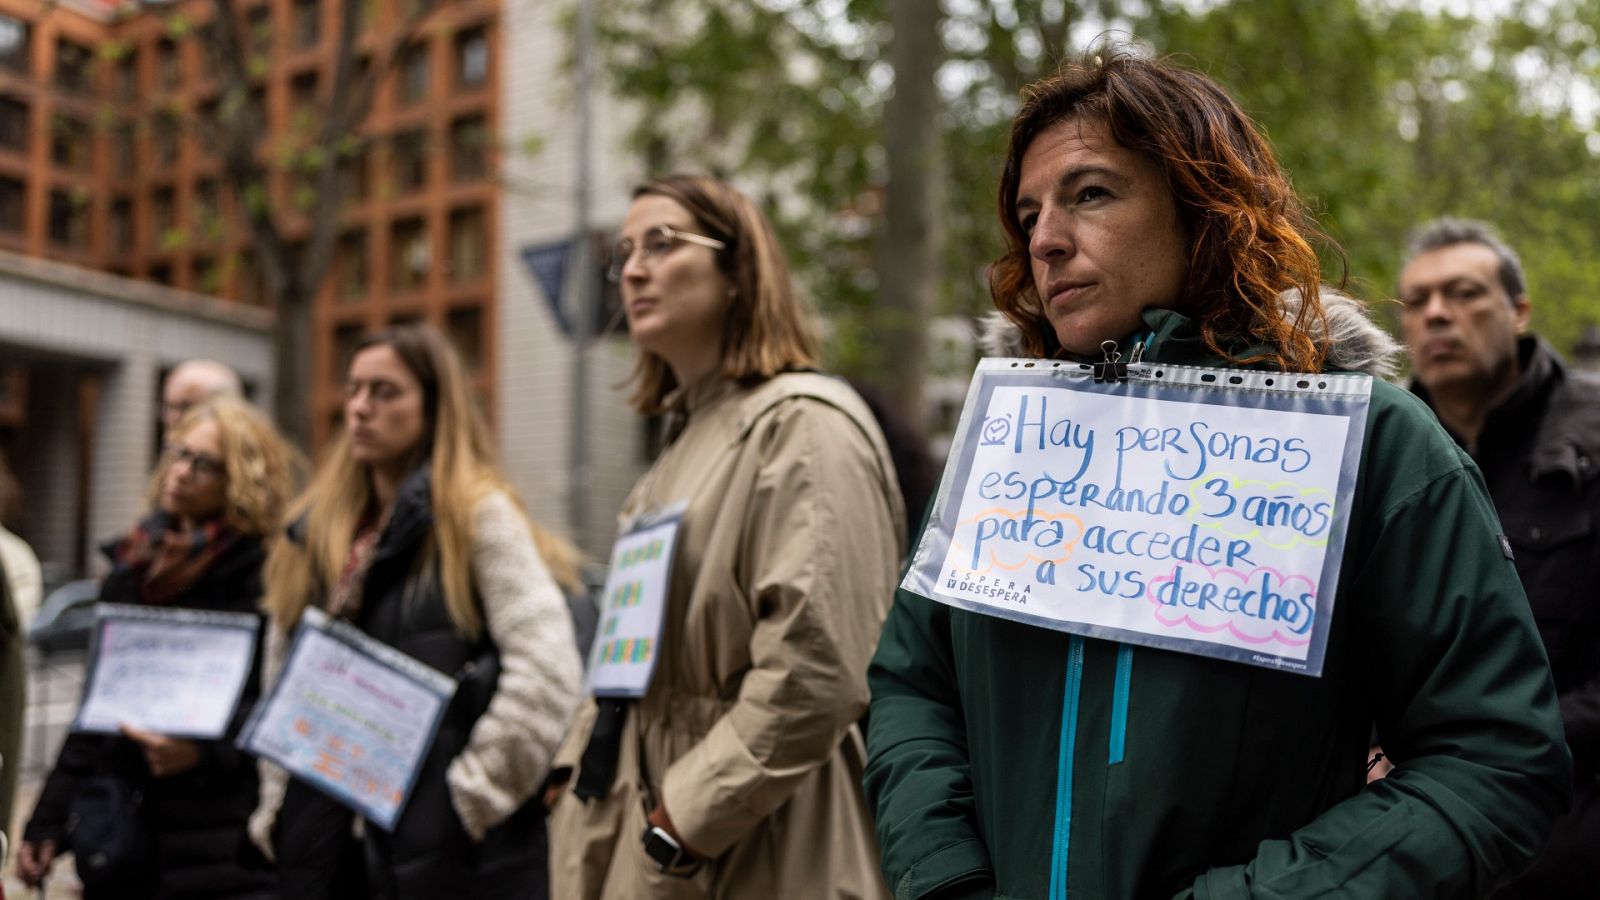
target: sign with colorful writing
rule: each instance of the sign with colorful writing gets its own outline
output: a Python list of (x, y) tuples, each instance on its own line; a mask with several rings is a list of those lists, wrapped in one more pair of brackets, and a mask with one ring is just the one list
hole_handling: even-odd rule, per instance
[(1078, 634), (1320, 675), (1370, 398), (1371, 379), (1362, 375), (1312, 375), (1135, 364), (1122, 382), (1095, 383), (1086, 365), (1056, 361), (985, 359), (974, 377), (933, 511), (902, 587), (959, 608)]
[(255, 662), (260, 618), (253, 614), (111, 604), (98, 604), (83, 698), (72, 729), (92, 733), (116, 733), (124, 724), (166, 736), (194, 739), (215, 739), (225, 736)]
[(642, 697), (648, 689), (659, 656), (661, 633), (669, 591), (674, 547), (686, 504), (680, 503), (659, 512), (638, 518), (616, 541), (602, 598), (598, 633), (591, 651), (588, 686), (592, 695), (607, 697)]
[(307, 609), (296, 629), (281, 676), (251, 718), (239, 743), (243, 749), (272, 761), (310, 785), (341, 802), (385, 830), (393, 830), (456, 686), (455, 680), (362, 633), (347, 622), (333, 620), (314, 608)]

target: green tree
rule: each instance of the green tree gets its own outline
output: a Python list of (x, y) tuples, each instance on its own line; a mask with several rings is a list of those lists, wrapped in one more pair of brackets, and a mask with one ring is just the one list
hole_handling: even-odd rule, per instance
[[(250, 102), (252, 89), (267, 67), (272, 29), (240, 20), (235, 0), (214, 0), (211, 38), (206, 47), (221, 88), (221, 102), (214, 120), (196, 122), (221, 160), (223, 177), (242, 201), (243, 215), (269, 302), (275, 310), (273, 412), (285, 435), (302, 447), (310, 447), (312, 422), (313, 301), (332, 265), (344, 201), (338, 161), (361, 147), (360, 127), (368, 112), (374, 92), (431, 8), (429, 3), (411, 3), (405, 18), (381, 33), (373, 63), (362, 71), (357, 62), (358, 38), (369, 24), (368, 0), (339, 0), (328, 88), (287, 134), (268, 135), (260, 110)], [(273, 171), (291, 171), (299, 177), (303, 187), (285, 197), (271, 189)], [(182, 30), (185, 20), (175, 13), (169, 20), (169, 29)], [(303, 225), (305, 240), (293, 241), (290, 235)]]
[[(1019, 88), (1108, 33), (1113, 39), (1135, 36), (1154, 52), (1173, 55), (1223, 81), (1264, 129), (1314, 214), (1343, 251), (1325, 256), (1329, 279), (1351, 276), (1353, 291), (1375, 302), (1391, 296), (1407, 232), (1419, 222), (1442, 213), (1478, 217), (1494, 222), (1525, 257), (1540, 330), (1570, 348), (1600, 291), (1600, 218), (1593, 215), (1600, 188), (1593, 110), (1582, 105), (1600, 86), (1600, 0), (1520, 0), (1500, 18), (1463, 17), (1372, 0), (1229, 0), (1201, 3), (1161, 0), (1125, 5), (1109, 0), (945, 0), (924, 5), (941, 35), (936, 132), (940, 136), (939, 281), (930, 311), (977, 313), (989, 306), (982, 274), (1002, 249), (994, 209), (999, 164)], [(832, 318), (832, 364), (880, 380), (898, 361), (897, 344), (882, 340), (876, 311), (895, 266), (882, 255), (901, 252), (883, 238), (883, 196), (901, 152), (889, 152), (882, 127), (895, 80), (887, 45), (893, 34), (883, 0), (693, 0), (614, 0), (607, 4), (603, 45), (616, 91), (648, 111), (633, 139), (651, 168), (700, 167), (762, 186), (801, 277)]]

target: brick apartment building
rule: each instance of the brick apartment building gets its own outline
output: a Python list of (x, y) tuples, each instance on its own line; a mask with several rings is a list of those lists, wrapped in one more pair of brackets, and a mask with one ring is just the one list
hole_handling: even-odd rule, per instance
[[(235, 363), (263, 397), (271, 379), (270, 313), (239, 197), (228, 189), (201, 125), (224, 102), (214, 71), (214, 0), (132, 4), (103, 0), (0, 0), (0, 446), (30, 490), (22, 533), (66, 573), (84, 570), (90, 544), (125, 527), (142, 508), (143, 478), (154, 460), (155, 394), (161, 373), (185, 357), (214, 356)], [(625, 341), (603, 338), (589, 350), (588, 482), (578, 487), (570, 476), (573, 348), (557, 311), (576, 279), (548, 296), (522, 261), (525, 250), (570, 239), (576, 222), (573, 87), (566, 65), (569, 39), (556, 0), (365, 0), (357, 65), (388, 67), (358, 134), (338, 160), (342, 201), (335, 263), (314, 301), (313, 411), (316, 442), (322, 444), (338, 426), (341, 368), (350, 346), (365, 330), (396, 322), (426, 320), (448, 334), (467, 360), (498, 433), (506, 466), (537, 516), (603, 554), (617, 507), (643, 462), (643, 431), (616, 390), (630, 359)], [(251, 47), (250, 111), (266, 124), (265, 154), (311, 121), (331, 82), (340, 3), (329, 0), (235, 0), (232, 5)], [(594, 222), (616, 222), (638, 173), (618, 151), (624, 119), (603, 96), (595, 134)], [(296, 211), (310, 188), (307, 174), (275, 164), (267, 189), (278, 208)], [(311, 228), (304, 215), (288, 216), (288, 239), (302, 242)]]

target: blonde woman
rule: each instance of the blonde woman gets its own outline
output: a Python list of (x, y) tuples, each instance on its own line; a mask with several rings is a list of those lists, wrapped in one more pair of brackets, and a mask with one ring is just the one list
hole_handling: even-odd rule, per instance
[[(172, 430), (149, 490), (154, 512), (106, 550), (114, 567), (100, 587), (101, 602), (254, 613), (260, 600), (262, 564), (295, 486), (298, 458), (261, 413), (237, 399), (218, 399), (188, 412)], [(18, 873), (27, 884), (37, 885), (49, 872), (57, 855), (71, 851), (71, 828), (95, 828), (98, 823), (68, 822), (76, 791), (91, 773), (116, 773), (141, 792), (151, 854), (131, 871), (107, 873), (99, 880), (89, 860), (76, 861), (88, 897), (252, 897), (272, 895), (271, 873), (243, 869), (236, 861), (257, 791), (255, 766), (235, 749), (231, 740), (199, 741), (177, 739), (127, 728), (122, 736), (75, 733), (67, 738), (30, 819), (18, 855)], [(259, 689), (253, 672), (230, 732), (237, 732)]]
[(461, 682), (393, 832), (356, 823), (354, 813), (273, 767), (265, 767), (261, 807), (252, 819), (252, 838), (279, 863), (283, 895), (300, 899), (369, 895), (403, 897), (544, 897), (547, 883), (543, 809), (535, 797), (576, 700), (580, 674), (571, 623), (558, 582), (576, 583), (575, 551), (531, 525), (493, 461), (490, 438), (456, 354), (438, 332), (426, 326), (403, 326), (376, 333), (359, 342), (347, 369), (343, 433), (293, 511), (293, 524), (268, 565), (268, 682), (276, 677), (287, 635), (310, 603)]
[(711, 897), (772, 899), (886, 897), (860, 778), (865, 753), (857, 724), (867, 705), (865, 672), (894, 584), (903, 531), (902, 505), (884, 438), (864, 402), (843, 381), (810, 371), (818, 359), (811, 318), (795, 291), (769, 223), (751, 201), (723, 182), (678, 175), (649, 182), (637, 190), (611, 261), (639, 354), (634, 402), (641, 414), (666, 414), (668, 445), (625, 502), (622, 521), (681, 505), (683, 511), (662, 605), (658, 664), (641, 698), (593, 700), (582, 710), (557, 762), (569, 779), (553, 790), (554, 893), (565, 900)]

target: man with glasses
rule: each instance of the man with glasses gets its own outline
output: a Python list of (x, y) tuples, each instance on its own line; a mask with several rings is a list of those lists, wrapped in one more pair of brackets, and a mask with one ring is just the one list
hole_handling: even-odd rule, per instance
[(224, 363), (207, 359), (192, 359), (180, 363), (169, 372), (163, 383), (161, 394), (161, 420), (163, 436), (171, 430), (189, 410), (219, 396), (242, 396), (242, 384), (239, 375)]
[(1414, 392), (1434, 410), (1444, 427), (1480, 467), (1505, 531), (1502, 541), (1516, 565), (1551, 662), (1577, 779), (1574, 810), (1557, 824), (1550, 842), (1523, 879), (1504, 889), (1497, 897), (1592, 897), (1600, 880), (1600, 790), (1596, 780), (1600, 755), (1600, 471), (1600, 380), (1571, 371), (1550, 344), (1527, 331), (1531, 306), (1519, 257), (1485, 223), (1443, 218), (1423, 225), (1414, 235), (1399, 282), (1403, 330), (1411, 358)]

